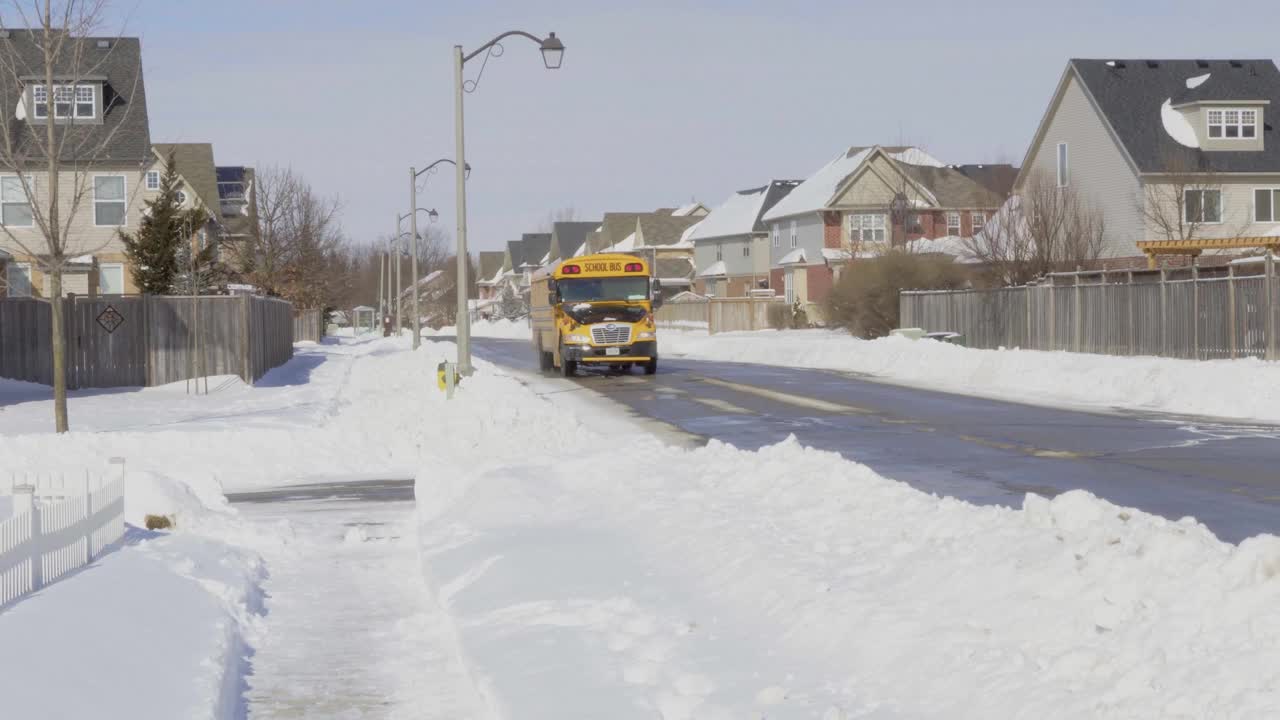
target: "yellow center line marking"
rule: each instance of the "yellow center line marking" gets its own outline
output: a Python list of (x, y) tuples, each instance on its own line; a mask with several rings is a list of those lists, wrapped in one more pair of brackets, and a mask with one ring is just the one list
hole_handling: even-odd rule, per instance
[(868, 410), (854, 406), (835, 403), (823, 400), (790, 394), (749, 385), (741, 384), (703, 376), (691, 376), (697, 379), (713, 385), (801, 407), (833, 413), (868, 413)]

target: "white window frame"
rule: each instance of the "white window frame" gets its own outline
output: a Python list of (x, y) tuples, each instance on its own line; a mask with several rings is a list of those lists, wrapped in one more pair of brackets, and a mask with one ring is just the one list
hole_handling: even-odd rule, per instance
[(124, 271), (126, 266), (122, 263), (99, 263), (99, 273), (98, 290), (99, 294), (109, 294), (102, 292), (102, 277), (106, 270), (118, 270), (120, 274), (119, 293), (108, 293), (111, 294), (124, 294), (125, 286), (125, 278)]
[(1061, 188), (1069, 187), (1070, 176), (1069, 145), (1065, 142), (1057, 143), (1056, 160), (1056, 171), (1057, 186)]
[(720, 261), (723, 260), (723, 243), (716, 242), (716, 261)]
[(178, 206), (186, 206), (188, 199), (188, 194), (182, 189), (177, 189), (175, 192), (175, 201)]
[(787, 303), (791, 305), (795, 303), (794, 292), (794, 268), (787, 268), (784, 272), (784, 295)]
[(161, 173), (157, 170), (147, 170), (144, 177), (146, 191), (158, 191), (161, 186)]
[(971, 235), (979, 233), (987, 220), (986, 213), (983, 211), (970, 211)]
[[(3, 195), (3, 185), (0, 183), (0, 225), (8, 227), (34, 227), (34, 208), (31, 208), (32, 222), (25, 224), (13, 224), (9, 223), (3, 212), (3, 206), (7, 204), (14, 204), (24, 201), (30, 209), (30, 199), (24, 189), (22, 200), (8, 201)], [(16, 178), (20, 179), (19, 175), (9, 174), (4, 175), (0, 175), (0, 179)], [(34, 178), (28, 177), (27, 181), (34, 192)]]
[[(1183, 206), (1183, 222), (1192, 223), (1203, 225), (1217, 225), (1222, 223), (1225, 215), (1225, 207), (1223, 201), (1223, 194), (1221, 189), (1184, 189)], [(1187, 194), (1193, 192), (1204, 193), (1213, 192), (1218, 193), (1218, 219), (1213, 221), (1200, 219), (1195, 220), (1188, 218), (1188, 213), (1190, 205), (1187, 199)], [(1204, 203), (1202, 194), (1201, 204), (1201, 213), (1203, 216)]]
[[(55, 120), (97, 120), (98, 94), (98, 86), (92, 83), (82, 84), (54, 84), (50, 93), (47, 86), (42, 83), (32, 85), (32, 118), (43, 120), (49, 118), (49, 106), (53, 105), (53, 116)], [(59, 102), (58, 97), (59, 93), (69, 91), (69, 100), (63, 104), (68, 105), (68, 113), (59, 114), (58, 109)], [(89, 90), (90, 96), (89, 101), (80, 101), (77, 96), (79, 90)], [(88, 105), (90, 109), (88, 115), (80, 113), (80, 105)], [(45, 95), (45, 102), (41, 103), (36, 96), (37, 90)], [(40, 111), (42, 103), (44, 107), (43, 115)]]
[[(1206, 126), (1206, 137), (1212, 140), (1226, 140), (1231, 141), (1238, 140), (1255, 141), (1258, 137), (1259, 111), (1255, 108), (1243, 108), (1215, 107), (1206, 109), (1204, 113)], [(1236, 135), (1232, 136), (1228, 135), (1228, 129), (1235, 129)], [(1252, 135), (1245, 136), (1245, 128), (1250, 128)], [(1213, 135), (1214, 127), (1219, 129), (1220, 135)], [(1234, 114), (1234, 123), (1228, 119), (1229, 114)], [(1215, 114), (1219, 116), (1219, 121), (1214, 123), (1213, 118)], [(1250, 122), (1245, 121), (1246, 114), (1252, 118)]]
[(773, 248), (780, 248), (780, 224), (775, 222), (772, 226), (771, 235), (771, 242)]
[[(1280, 186), (1261, 186), (1253, 188), (1253, 222), (1258, 223), (1270, 224), (1273, 223), (1280, 223), (1280, 207), (1276, 207), (1280, 199)], [(1271, 193), (1271, 219), (1265, 220), (1258, 218), (1257, 193), (1265, 191)]]
[[(93, 222), (95, 227), (128, 227), (128, 201), (127, 176), (122, 173), (99, 173), (91, 176), (93, 208), (94, 213)], [(122, 181), (122, 196), (120, 200), (98, 200), (96, 192), (96, 180), (101, 177), (119, 177)], [(98, 223), (97, 208), (100, 203), (115, 203), (118, 202), (123, 203), (124, 209), (122, 223), (118, 225), (114, 224), (103, 225)]]
[(790, 223), (789, 231), (790, 235), (790, 248), (794, 249), (798, 247), (798, 242), (797, 221), (793, 219)]
[(888, 235), (888, 219), (885, 213), (849, 213), (848, 218), (848, 231), (851, 244), (856, 246), (863, 243), (884, 243)]
[(946, 226), (948, 235), (958, 237), (962, 235), (961, 226), (961, 213), (957, 211), (946, 211)]
[[(27, 262), (12, 262), (5, 265), (6, 281), (6, 293), (8, 297), (31, 297), (33, 285), (32, 278), (32, 264)], [(10, 275), (16, 269), (24, 270), (27, 282), (27, 294), (14, 294), (14, 284)]]
[(750, 257), (751, 248), (749, 243), (743, 245), (742, 250), (742, 255), (745, 259), (745, 257)]

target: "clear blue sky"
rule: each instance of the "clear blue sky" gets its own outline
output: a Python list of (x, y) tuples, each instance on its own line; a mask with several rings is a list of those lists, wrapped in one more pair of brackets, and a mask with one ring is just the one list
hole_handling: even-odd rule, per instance
[[(493, 249), (542, 223), (550, 211), (571, 206), (585, 220), (609, 210), (646, 210), (695, 198), (713, 206), (733, 191), (781, 177), (805, 177), (848, 144), (918, 143), (945, 162), (1019, 162), (1069, 57), (1274, 57), (1280, 8), (1272, 2), (970, 2), (563, 2), (450, 0), (228, 0), (192, 2), (113, 0), (125, 32), (142, 36), (152, 134), (154, 141), (209, 141), (220, 164), (293, 165), (319, 190), (342, 198), (346, 231), (359, 242), (392, 232), (395, 212), (408, 208), (407, 167), (454, 154), (450, 45), (477, 46), (503, 30), (556, 31), (568, 47), (562, 71), (546, 72), (532, 42), (509, 40), (504, 56), (490, 61), (477, 92), (467, 96), (471, 248)], [(420, 203), (440, 208), (442, 225), (452, 230), (455, 215), (451, 175), (431, 176)]]

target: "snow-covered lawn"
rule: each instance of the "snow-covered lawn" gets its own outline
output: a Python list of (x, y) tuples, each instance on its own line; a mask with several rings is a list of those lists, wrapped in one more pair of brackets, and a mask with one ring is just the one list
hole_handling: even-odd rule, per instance
[(1251, 359), (1208, 361), (1203, 362), (1151, 357), (1120, 357), (1080, 353), (973, 349), (932, 341), (915, 341), (894, 337), (868, 341), (854, 338), (843, 332), (818, 330), (737, 332), (712, 335), (670, 330), (660, 333), (660, 353), (668, 357), (765, 364), (855, 372), (890, 381), (1027, 403), (1120, 408), (1271, 422), (1280, 422), (1280, 364)]

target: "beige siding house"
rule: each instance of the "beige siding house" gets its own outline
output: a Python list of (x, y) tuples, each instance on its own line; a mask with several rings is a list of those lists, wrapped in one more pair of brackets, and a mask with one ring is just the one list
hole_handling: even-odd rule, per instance
[(1211, 254), (1214, 240), (1243, 239), (1280, 235), (1280, 143), (1265, 118), (1280, 101), (1280, 72), (1271, 60), (1076, 60), (1070, 60), (1032, 142), (1014, 188), (1023, 191), (1036, 172), (1062, 187), (1071, 187), (1101, 213), (1106, 224), (1102, 261), (1108, 267), (1136, 266), (1147, 262), (1142, 251), (1154, 242), (1201, 247)]

